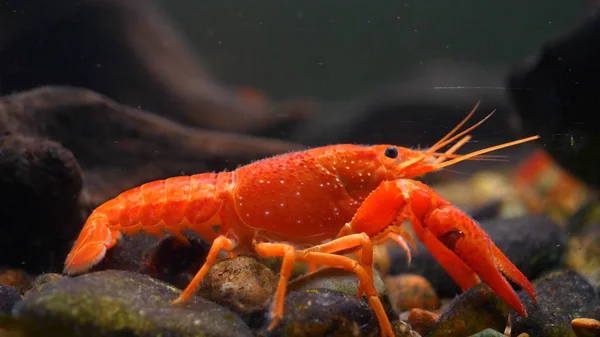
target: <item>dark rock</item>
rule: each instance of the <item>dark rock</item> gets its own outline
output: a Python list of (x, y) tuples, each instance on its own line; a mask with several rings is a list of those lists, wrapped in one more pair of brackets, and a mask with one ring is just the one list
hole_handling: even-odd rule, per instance
[[(161, 239), (159, 243), (148, 253), (146, 262), (141, 267), (138, 272), (169, 283), (181, 289), (185, 288), (200, 269), (204, 263), (211, 245), (205, 241), (198, 235), (190, 231), (186, 231), (182, 234), (188, 239), (190, 246), (174, 237), (168, 237)], [(221, 251), (221, 257), (226, 257), (225, 253)], [(119, 253), (124, 253), (125, 249)], [(132, 259), (136, 256), (130, 256)]]
[(509, 306), (503, 301), (485, 284), (478, 284), (454, 299), (435, 325), (427, 335), (429, 337), (458, 337), (467, 336), (489, 328), (503, 332), (506, 326), (509, 312)]
[[(289, 283), (289, 289), (293, 290), (300, 291), (322, 288), (343, 292), (347, 294), (356, 296), (358, 292), (358, 288), (359, 280), (355, 273), (343, 269), (331, 267), (323, 267), (314, 272), (300, 276)], [(386, 287), (378, 272), (374, 269), (373, 274), (373, 278), (375, 289), (379, 292), (387, 292)]]
[(173, 237), (160, 238), (150, 234), (140, 232), (135, 235), (129, 236), (123, 235), (116, 245), (106, 252), (105, 257), (96, 265), (91, 268), (90, 272), (106, 270), (115, 270), (130, 271), (140, 273), (144, 270), (149, 272), (152, 268), (150, 260), (153, 252), (161, 251), (160, 248), (164, 241), (167, 246), (172, 241), (177, 240)]
[(148, 181), (187, 173), (189, 174), (235, 167), (253, 160), (303, 147), (297, 144), (278, 140), (190, 128), (145, 111), (122, 105), (92, 91), (80, 88), (66, 87), (42, 87), (27, 92), (3, 97), (0, 106), (0, 120), (5, 121), (0, 126), (0, 133), (19, 134), (31, 137), (48, 139), (58, 142), (71, 151), (84, 171), (85, 187), (93, 198), (89, 201), (95, 205), (127, 189)]
[[(45, 0), (19, 1), (12, 0), (0, 2), (0, 11), (3, 22), (3, 35), (0, 41), (0, 77), (2, 81), (2, 94), (28, 90), (41, 85), (66, 85), (84, 87), (107, 96), (124, 104), (149, 110), (187, 125), (236, 132), (257, 131), (282, 121), (291, 121), (303, 118), (314, 109), (314, 102), (303, 100), (278, 103), (259, 93), (246, 94), (247, 90), (228, 87), (215, 78), (208, 67), (201, 62), (182, 34), (170, 21), (166, 12), (155, 1), (147, 0), (116, 1), (112, 0), (56, 0), (50, 5)], [(167, 49), (163, 41), (169, 41)]]
[(16, 288), (6, 285), (0, 284), (0, 315), (10, 315), (12, 310), (13, 306), (21, 300), (21, 296)]
[(500, 216), (501, 208), (503, 201), (498, 199), (490, 201), (479, 207), (474, 209), (470, 211), (470, 216), (477, 221), (480, 222), (488, 220), (492, 220)]
[(593, 286), (588, 283), (584, 277), (571, 270), (566, 270), (549, 274), (540, 278), (533, 283), (537, 293), (537, 304), (533, 304), (532, 300), (521, 290), (518, 294), (528, 313), (528, 318), (521, 317), (513, 310), (510, 315), (511, 323), (511, 336), (515, 337), (524, 332), (537, 337), (565, 337), (569, 336), (576, 337), (571, 327), (571, 321), (576, 318), (600, 318), (600, 299)]
[[(482, 221), (480, 225), (483, 230), (488, 233), (493, 241), (499, 248), (521, 271), (527, 277), (531, 280), (538, 276), (545, 271), (553, 269), (560, 265), (565, 254), (567, 241), (567, 234), (561, 227), (546, 216), (529, 215), (524, 217), (514, 218), (499, 218)], [(410, 267), (406, 262), (406, 256), (403, 250), (396, 246), (389, 251), (391, 262), (390, 274), (412, 273), (421, 275), (431, 282), (439, 296), (451, 297), (462, 291), (441, 266), (431, 255), (423, 244), (415, 239), (417, 246), (417, 253), (413, 257)]]
[(101, 271), (72, 278), (66, 277), (30, 294), (13, 308), (13, 316), (24, 322), (28, 322), (27, 331), (32, 335), (85, 336), (89, 337), (104, 336), (199, 336), (252, 336), (252, 332), (235, 313), (214, 303), (198, 297), (194, 297), (184, 305), (173, 306), (170, 302), (178, 296), (179, 292), (176, 288), (147, 276), (125, 271)]
[(210, 245), (194, 233), (184, 232), (191, 245), (186, 244), (171, 236), (161, 238), (142, 232), (132, 236), (124, 236), (112, 249), (108, 250), (104, 259), (89, 271), (115, 270), (131, 271), (147, 275), (171, 284), (183, 290), (204, 263)]
[[(354, 272), (332, 267), (319, 268), (316, 272), (300, 276), (288, 284), (288, 291), (303, 292), (320, 291), (327, 290), (338, 291), (351, 296), (357, 299), (359, 280)], [(378, 271), (373, 269), (373, 284), (384, 309), (388, 317), (397, 317), (397, 313), (394, 310), (384, 281)], [(400, 333), (405, 330), (400, 324), (397, 329), (393, 330), (401, 335), (399, 336), (407, 336), (412, 330)], [(363, 293), (362, 302), (367, 303), (366, 297)]]
[[(19, 268), (32, 273), (38, 273), (48, 270), (56, 270), (61, 268), (72, 238), (79, 230), (82, 219), (78, 199), (82, 184), (82, 172), (72, 153), (56, 142), (40, 138), (7, 134), (0, 138), (0, 205), (0, 217), (2, 221), (0, 228), (0, 266)], [(0, 116), (4, 111), (2, 104), (7, 102), (0, 101)], [(6, 125), (0, 125), (1, 130)]]
[[(315, 272), (302, 276), (289, 283), (288, 290), (305, 291), (319, 289), (327, 289), (342, 292), (356, 297), (358, 293), (359, 280), (355, 273), (338, 268), (328, 267), (319, 269)], [(394, 310), (390, 300), (388, 291), (384, 282), (377, 270), (373, 270), (373, 283), (384, 308), (390, 317), (395, 316)], [(365, 294), (362, 298), (366, 299)]]
[(361, 300), (354, 296), (337, 291), (326, 289), (315, 289), (302, 291), (291, 291), (286, 295), (284, 316), (276, 327), (270, 331), (266, 329), (271, 323), (268, 319), (265, 324), (257, 333), (258, 337), (275, 336), (309, 336), (313, 337), (328, 336), (380, 336), (380, 331), (377, 319), (373, 311), (366, 301)]
[(597, 94), (600, 89), (600, 65), (597, 61), (600, 57), (600, 12), (587, 17), (581, 24), (562, 36), (547, 42), (542, 46), (535, 57), (512, 71), (507, 80), (508, 92), (522, 121), (523, 126), (528, 132), (540, 135), (545, 149), (565, 168), (588, 184), (597, 188), (600, 186), (600, 171), (596, 169), (600, 156), (600, 135), (595, 121), (597, 117), (597, 107), (600, 102)]

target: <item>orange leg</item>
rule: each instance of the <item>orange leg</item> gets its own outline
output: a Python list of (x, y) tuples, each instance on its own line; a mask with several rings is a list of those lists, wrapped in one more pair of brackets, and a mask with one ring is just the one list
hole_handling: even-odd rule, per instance
[(406, 241), (410, 243), (415, 251), (417, 251), (416, 243), (412, 238), (405, 230), (398, 226), (391, 226), (386, 228), (383, 232), (372, 239), (374, 245), (378, 245), (383, 243), (388, 240), (392, 240), (396, 242), (403, 249), (407, 256), (408, 264), (412, 263), (411, 262), (412, 256), (410, 250)]
[[(356, 250), (357, 255), (361, 262), (361, 264), (365, 269), (372, 280), (373, 274), (372, 268), (373, 262), (373, 244), (367, 234), (363, 233), (357, 233), (338, 238), (332, 241), (303, 250), (298, 253), (305, 254), (311, 252), (329, 253), (330, 254), (348, 250)], [(357, 295), (359, 298), (363, 296), (364, 291), (362, 283), (359, 283)], [(309, 265), (317, 266), (309, 260)]]
[[(355, 249), (364, 249), (366, 253), (362, 255), (361, 263), (365, 271), (372, 281), (373, 250), (370, 239), (365, 233), (359, 233), (340, 238), (324, 244), (311, 247), (304, 250), (298, 251), (291, 245), (279, 243), (259, 243), (255, 245), (255, 249), (259, 256), (264, 257), (279, 256), (283, 256), (279, 283), (275, 295), (274, 304), (271, 313), (272, 322), (269, 329), (274, 328), (283, 316), (285, 295), (288, 283), (295, 260), (314, 252), (329, 254), (336, 252)], [(359, 288), (359, 297), (361, 294), (361, 290), (364, 286), (361, 281)], [(309, 263), (314, 262), (311, 260), (303, 261)]]
[(268, 329), (271, 330), (278, 324), (283, 315), (284, 309), (284, 301), (288, 282), (291, 275), (296, 256), (296, 251), (294, 247), (288, 244), (278, 243), (255, 243), (255, 249), (258, 255), (264, 258), (276, 256), (283, 256), (282, 265), (280, 271), (280, 279), (276, 291), (272, 309), (271, 309), (270, 314), (272, 322)]
[(183, 303), (187, 302), (196, 291), (200, 285), (203, 279), (215, 262), (221, 250), (230, 251), (235, 247), (235, 242), (231, 239), (223, 235), (219, 235), (213, 242), (204, 264), (200, 269), (192, 280), (178, 298), (171, 303), (174, 304)]
[(365, 290), (369, 304), (374, 311), (378, 320), (381, 329), (382, 336), (393, 337), (395, 336), (388, 318), (374, 286), (372, 278), (369, 274), (357, 261), (345, 256), (324, 253), (314, 252), (310, 252), (296, 258), (300, 261), (309, 261), (314, 263), (343, 269), (354, 272), (358, 277)]
[[(386, 228), (383, 232), (371, 239), (372, 245), (379, 245), (390, 239), (396, 242), (404, 250), (407, 255), (408, 264), (410, 264), (412, 257), (410, 250), (406, 241), (409, 241), (416, 252), (416, 244), (410, 235), (400, 227), (395, 227), (391, 226)], [(364, 249), (361, 249), (355, 252), (355, 256), (362, 261), (362, 265), (366, 267), (369, 266), (367, 270), (372, 278), (372, 264), (373, 260), (372, 247), (365, 251), (369, 254), (366, 261), (371, 261), (368, 265), (365, 262), (363, 255)], [(361, 298), (364, 293), (363, 286), (359, 286), (357, 296)], [(344, 238), (342, 237), (338, 236), (338, 238)], [(340, 235), (344, 235), (341, 232)]]
[[(411, 262), (412, 256), (406, 240), (410, 242), (415, 250), (417, 250), (416, 245), (414, 241), (406, 231), (399, 227), (388, 227), (383, 232), (372, 239), (373, 245), (377, 245), (381, 244), (390, 239), (396, 242), (403, 249), (407, 256), (408, 264), (412, 263)], [(361, 249), (354, 254), (360, 259), (362, 259), (363, 250)], [(361, 287), (359, 287), (358, 292), (358, 297), (362, 297), (364, 289)], [(372, 270), (369, 270), (369, 271), (372, 276)]]

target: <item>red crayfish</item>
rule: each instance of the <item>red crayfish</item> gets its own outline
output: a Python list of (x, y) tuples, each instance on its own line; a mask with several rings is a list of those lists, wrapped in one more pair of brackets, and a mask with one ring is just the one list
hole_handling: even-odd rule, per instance
[[(231, 257), (242, 252), (253, 252), (262, 257), (282, 257), (280, 277), (270, 315), (272, 329), (280, 320), (284, 311), (284, 298), (294, 262), (307, 262), (312, 270), (318, 265), (335, 267), (353, 271), (359, 278), (359, 296), (365, 294), (377, 317), (383, 336), (394, 336), (391, 325), (374, 287), (372, 275), (373, 246), (390, 239), (400, 244), (410, 258), (410, 251), (406, 242), (415, 243), (407, 232), (401, 228), (407, 219), (416, 235), (463, 290), (483, 281), (522, 316), (527, 315), (522, 303), (502, 273), (521, 287), (536, 301), (535, 291), (529, 281), (497, 247), (475, 221), (427, 186), (413, 178), (492, 151), (537, 139), (535, 136), (488, 148), (464, 155), (453, 154), (470, 139), (469, 132), (482, 123), (491, 115), (464, 131), (456, 134), (477, 109), (476, 105), (469, 115), (454, 129), (429, 149), (417, 150), (391, 145), (364, 146), (347, 144), (327, 146), (275, 156), (240, 167), (231, 172), (197, 174), (150, 182), (124, 192), (101, 205), (91, 213), (65, 262), (64, 273), (72, 275), (87, 271), (104, 257), (107, 250), (114, 246), (122, 234), (132, 235), (141, 230), (161, 236), (167, 231), (187, 242), (181, 231), (192, 229), (212, 244), (205, 263), (174, 303), (186, 302), (194, 293), (222, 250)], [(444, 153), (437, 151), (460, 138), (458, 142)], [(355, 252), (357, 261), (340, 253)]]

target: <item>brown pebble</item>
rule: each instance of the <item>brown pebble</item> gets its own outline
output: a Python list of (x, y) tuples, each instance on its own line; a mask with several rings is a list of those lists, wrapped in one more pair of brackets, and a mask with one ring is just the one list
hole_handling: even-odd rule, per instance
[(257, 311), (266, 310), (270, 303), (271, 298), (276, 288), (278, 279), (268, 267), (260, 263), (256, 258), (247, 256), (239, 256), (234, 258), (226, 259), (216, 262), (207, 275), (200, 290), (200, 294), (209, 299), (226, 306), (240, 314), (249, 314)]
[(600, 336), (600, 321), (590, 318), (578, 318), (571, 321), (571, 326), (577, 337), (595, 337)]
[(34, 279), (35, 278), (24, 271), (13, 269), (0, 269), (0, 284), (11, 286), (16, 288), (18, 292), (22, 295), (29, 289)]
[(440, 301), (430, 282), (422, 276), (414, 274), (400, 274), (386, 277), (385, 284), (388, 291), (389, 297), (393, 307), (398, 313), (410, 310), (414, 308), (418, 308), (428, 310), (434, 310), (440, 307)]
[(531, 336), (527, 333), (522, 333), (517, 336), (518, 337), (529, 337)]
[(439, 318), (438, 314), (426, 310), (415, 308), (409, 311), (408, 317), (408, 321), (412, 328), (421, 335), (424, 336), (428, 334)]

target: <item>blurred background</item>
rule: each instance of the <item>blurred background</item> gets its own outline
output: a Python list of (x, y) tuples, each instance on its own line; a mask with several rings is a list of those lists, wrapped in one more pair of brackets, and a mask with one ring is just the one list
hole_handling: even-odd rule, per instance
[[(230, 318), (215, 320), (201, 310), (183, 315), (170, 305), (173, 288), (164, 291), (164, 307), (149, 311), (146, 299), (158, 285), (151, 278), (184, 288), (205, 260), (209, 242), (186, 231), (193, 244), (185, 247), (172, 236), (137, 235), (123, 237), (91, 271), (126, 270), (132, 279), (111, 273), (89, 273), (90, 277), (68, 278), (61, 275), (67, 255), (90, 213), (105, 201), (146, 182), (182, 175), (230, 170), (262, 158), (328, 144), (391, 144), (414, 148), (430, 147), (455, 127), (481, 102), (468, 127), (494, 111), (494, 116), (469, 134), (474, 137), (456, 152), (462, 154), (537, 134), (541, 139), (493, 152), (501, 158), (465, 161), (418, 178), (475, 220), (522, 273), (537, 286), (539, 302), (526, 321), (512, 316), (508, 335), (553, 337), (573, 329), (598, 332), (600, 321), (579, 323), (574, 318), (600, 318), (600, 204), (597, 193), (600, 182), (600, 138), (596, 118), (600, 104), (600, 1), (354, 0), (253, 0), (5, 0), (0, 3), (0, 336), (10, 315), (23, 320), (16, 330), (38, 329), (48, 334), (45, 323), (69, 331), (58, 336), (78, 336), (89, 318), (106, 325), (97, 333), (123, 333), (124, 317), (159, 324), (136, 324), (132, 331), (154, 336), (153, 326), (165, 327), (167, 335), (180, 328), (198, 333), (198, 322), (232, 330), (224, 335), (239, 335), (240, 331)], [(503, 312), (491, 296), (467, 292), (457, 300), (469, 310), (444, 311), (461, 289), (420, 242), (409, 266), (405, 251), (395, 244), (376, 247), (375, 264), (394, 307), (394, 318), (419, 307), (434, 311), (406, 318), (424, 336), (450, 312), (449, 327), (464, 326), (467, 321), (483, 325), (462, 337), (493, 327), (501, 335), (507, 328), (508, 311)], [(242, 315), (248, 331), (263, 329), (267, 301), (258, 295), (256, 308), (226, 292), (207, 296)], [(240, 265), (222, 268), (230, 272), (250, 271), (249, 277), (224, 273), (223, 279), (214, 278), (212, 287), (272, 296), (262, 281), (253, 282), (257, 268)], [(364, 304), (352, 295), (353, 304), (334, 306), (344, 312), (340, 319), (354, 329), (371, 316), (363, 315)], [(318, 301), (301, 294), (311, 302), (303, 323), (323, 315)], [(262, 269), (276, 281), (277, 260)], [(79, 291), (62, 287), (73, 281)], [(219, 285), (233, 281), (251, 285)], [(263, 191), (249, 191), (259, 199)], [(416, 326), (424, 316), (427, 326)], [(92, 288), (99, 297), (88, 296)]]
[[(240, 0), (206, 1), (187, 0), (171, 1), (164, 0), (159, 2), (196, 49), (213, 74), (230, 84), (255, 86), (278, 98), (300, 95), (314, 96), (328, 100), (343, 99), (363, 94), (386, 83), (395, 82), (407, 77), (428, 74), (430, 64), (441, 60), (461, 64), (476, 66), (501, 72), (535, 53), (541, 44), (563, 33), (576, 25), (587, 10), (589, 1), (524, 1), (511, 0), (498, 2), (467, 0), (458, 2), (441, 0), (411, 1), (255, 1), (251, 2)], [(480, 82), (478, 86), (488, 86), (497, 79)], [(470, 84), (457, 82), (456, 86)]]
[[(600, 179), (592, 164), (600, 157), (598, 133), (580, 113), (595, 112), (596, 82), (599, 28), (585, 24), (595, 24), (596, 1), (506, 1), (502, 2), (458, 1), (306, 1), (90, 0), (22, 1), (10, 0), (0, 2), (0, 142), (1, 212), (7, 235), (0, 235), (0, 246), (9, 258), (8, 265), (29, 265), (32, 271), (60, 269), (71, 243), (91, 210), (125, 190), (153, 180), (186, 174), (233, 169), (248, 162), (289, 151), (336, 143), (391, 144), (414, 148), (431, 146), (464, 119), (477, 102), (482, 102), (470, 125), (495, 110), (494, 116), (472, 133), (473, 139), (460, 149), (460, 154), (539, 133), (543, 139), (502, 150), (500, 161), (466, 161), (422, 178), (427, 184), (450, 184), (451, 188), (436, 185), (436, 190), (460, 207), (471, 210), (482, 208), (484, 200), (505, 199), (519, 204), (516, 194), (501, 195), (504, 186), (515, 185), (531, 210), (542, 211), (559, 204), (561, 222), (589, 202), (578, 180), (560, 185), (567, 178), (555, 178), (548, 184), (540, 167), (554, 169), (555, 163), (544, 155), (532, 156), (533, 150), (544, 148), (564, 167), (593, 187)], [(30, 246), (22, 256), (8, 253), (25, 242)], [(466, 181), (474, 182), (482, 189), (465, 194)], [(481, 172), (501, 172), (501, 177), (474, 174)], [(36, 255), (44, 244), (52, 254)], [(557, 186), (557, 192), (549, 193), (547, 185)], [(509, 173), (521, 166), (516, 178)]]

